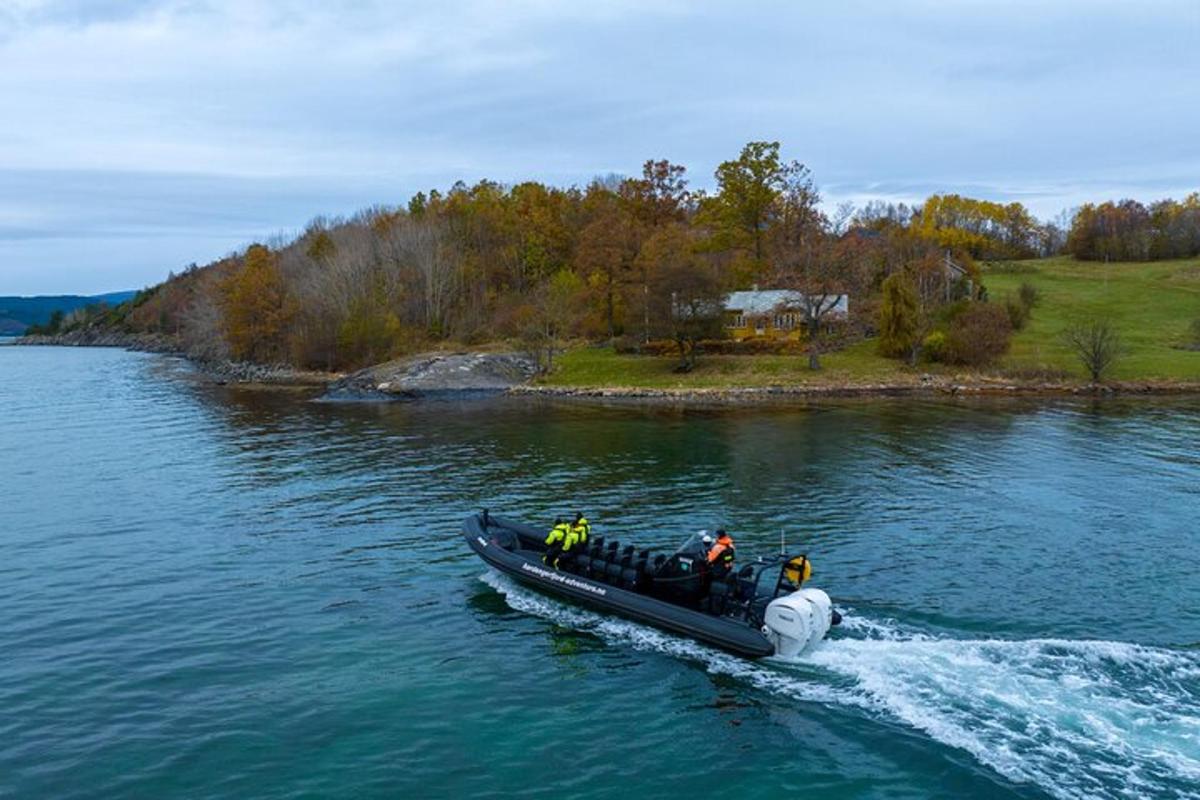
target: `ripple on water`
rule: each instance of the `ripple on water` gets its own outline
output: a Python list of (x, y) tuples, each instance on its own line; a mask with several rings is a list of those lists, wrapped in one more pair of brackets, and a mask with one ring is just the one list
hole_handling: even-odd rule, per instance
[[(1193, 403), (826, 403), (795, 409), (706, 412), (517, 401), (356, 408), (309, 404), (288, 394), (253, 392), (192, 381), (182, 361), (116, 351), (4, 348), (0, 350), (0, 608), (0, 793), (19, 797), (308, 796), (706, 795), (717, 784), (746, 799), (791, 794), (892, 797), (1187, 796), (1196, 784), (1197, 652), (1171, 647), (1200, 641), (1199, 543), (1193, 534), (1200, 471), (1200, 409)], [(457, 535), (463, 514), (483, 506), (543, 523), (564, 512), (587, 510), (599, 534), (665, 548), (689, 530), (728, 525), (744, 553), (775, 550), (781, 534), (814, 557), (817, 581), (853, 613), (840, 636), (799, 665), (748, 663), (685, 641), (476, 580), (481, 567)], [(565, 761), (558, 742), (587, 741)]]

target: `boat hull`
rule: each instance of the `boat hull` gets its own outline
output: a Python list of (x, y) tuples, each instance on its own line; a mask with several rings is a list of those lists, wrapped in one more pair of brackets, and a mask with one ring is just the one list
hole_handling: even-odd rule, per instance
[(550, 568), (537, 560), (502, 547), (493, 535), (493, 528), (534, 532), (530, 527), (492, 516), (485, 525), (483, 515), (473, 515), (464, 522), (463, 535), (471, 549), (489, 566), (534, 589), (708, 644), (743, 657), (760, 658), (774, 654), (774, 646), (758, 629), (741, 620), (711, 615), (577, 575)]

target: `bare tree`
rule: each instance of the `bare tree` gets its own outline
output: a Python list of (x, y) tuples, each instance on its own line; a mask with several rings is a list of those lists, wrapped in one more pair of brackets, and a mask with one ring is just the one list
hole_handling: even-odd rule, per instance
[(562, 347), (562, 339), (571, 332), (571, 321), (578, 317), (584, 290), (583, 282), (571, 271), (564, 269), (545, 280), (531, 293), (523, 315), (521, 337), (528, 353), (534, 357), (541, 373), (548, 373), (553, 367), (554, 354)]
[(1093, 319), (1088, 321), (1075, 324), (1066, 329), (1063, 334), (1064, 343), (1068, 346), (1088, 372), (1093, 383), (1098, 383), (1111, 366), (1124, 354), (1124, 347), (1119, 334), (1108, 319)]
[(220, 361), (229, 358), (229, 348), (221, 333), (222, 325), (221, 312), (214, 299), (212, 292), (204, 291), (196, 294), (192, 302), (184, 308), (181, 314), (181, 337), (185, 352), (192, 358), (201, 361)]
[(721, 331), (722, 302), (724, 295), (719, 274), (708, 259), (696, 252), (694, 238), (685, 226), (677, 224), (664, 228), (649, 238), (638, 257), (640, 261), (652, 263), (648, 306), (652, 311), (651, 330), (657, 335), (674, 340), (681, 359), (676, 371), (688, 372), (695, 368), (697, 355), (696, 346), (702, 339), (719, 335)]
[(850, 293), (865, 285), (863, 263), (852, 240), (838, 240), (818, 232), (811, 238), (793, 249), (781, 252), (776, 258), (778, 284), (797, 293), (797, 304), (802, 314), (807, 336), (809, 368), (815, 370), (821, 369), (820, 356), (825, 344), (823, 335), (830, 320), (840, 312), (846, 311)]
[(391, 264), (398, 267), (408, 267), (416, 278), (419, 295), (421, 299), (423, 321), (427, 331), (435, 335), (445, 335), (448, 309), (458, 286), (458, 261), (450, 245), (445, 223), (425, 213), (420, 218), (398, 217), (388, 226), (384, 235), (384, 250)]

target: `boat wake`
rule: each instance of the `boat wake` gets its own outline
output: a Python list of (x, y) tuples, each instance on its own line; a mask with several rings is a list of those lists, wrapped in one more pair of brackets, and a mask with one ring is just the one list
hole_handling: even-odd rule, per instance
[(1032, 783), (1059, 798), (1131, 797), (1200, 797), (1195, 787), (1200, 784), (1200, 654), (1110, 641), (1064, 640), (966, 640), (924, 635), (895, 622), (846, 615), (841, 638), (826, 641), (796, 662), (751, 662), (657, 630), (563, 604), (522, 587), (505, 577), (489, 571), (481, 579), (502, 593), (512, 608), (599, 636), (606, 641), (702, 662), (709, 671), (737, 677), (758, 689), (797, 700), (847, 707), (899, 721), (944, 744), (969, 752), (975, 759), (1015, 782)]

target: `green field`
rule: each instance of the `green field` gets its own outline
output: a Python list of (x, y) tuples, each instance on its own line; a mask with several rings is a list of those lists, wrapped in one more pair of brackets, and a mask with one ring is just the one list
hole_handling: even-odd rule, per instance
[[(993, 302), (1002, 302), (1007, 293), (1015, 294), (1021, 283), (1030, 282), (1042, 296), (1027, 327), (1015, 335), (1011, 351), (1000, 363), (984, 371), (984, 376), (1030, 378), (1062, 376), (1083, 382), (1086, 373), (1061, 342), (1061, 332), (1074, 321), (1108, 317), (1119, 330), (1127, 352), (1110, 373), (1115, 380), (1200, 381), (1200, 351), (1181, 349), (1193, 320), (1200, 318), (1200, 260), (1107, 264), (1058, 258), (985, 266), (984, 281)], [(747, 386), (903, 384), (916, 382), (922, 373), (973, 377), (961, 369), (925, 364), (914, 369), (876, 354), (874, 341), (867, 340), (822, 357), (823, 371), (811, 372), (803, 355), (703, 356), (694, 372), (682, 375), (674, 373), (675, 359), (617, 354), (607, 347), (578, 347), (565, 352), (542, 383), (550, 386), (700, 389)]]
[(1200, 381), (1200, 351), (1181, 350), (1192, 322), (1200, 317), (1200, 259), (1141, 263), (1118, 263), (1080, 262), (1068, 257), (1001, 265), (985, 271), (984, 281), (993, 300), (1002, 300), (1005, 293), (1015, 293), (1020, 284), (1027, 281), (1038, 289), (1042, 299), (1026, 329), (1015, 335), (1012, 349), (1004, 364), (1011, 368), (1059, 367), (1082, 379), (1084, 372), (1061, 342), (1061, 332), (1074, 321), (1106, 316), (1117, 327), (1127, 352), (1114, 368), (1111, 377), (1118, 380), (1158, 379)]

